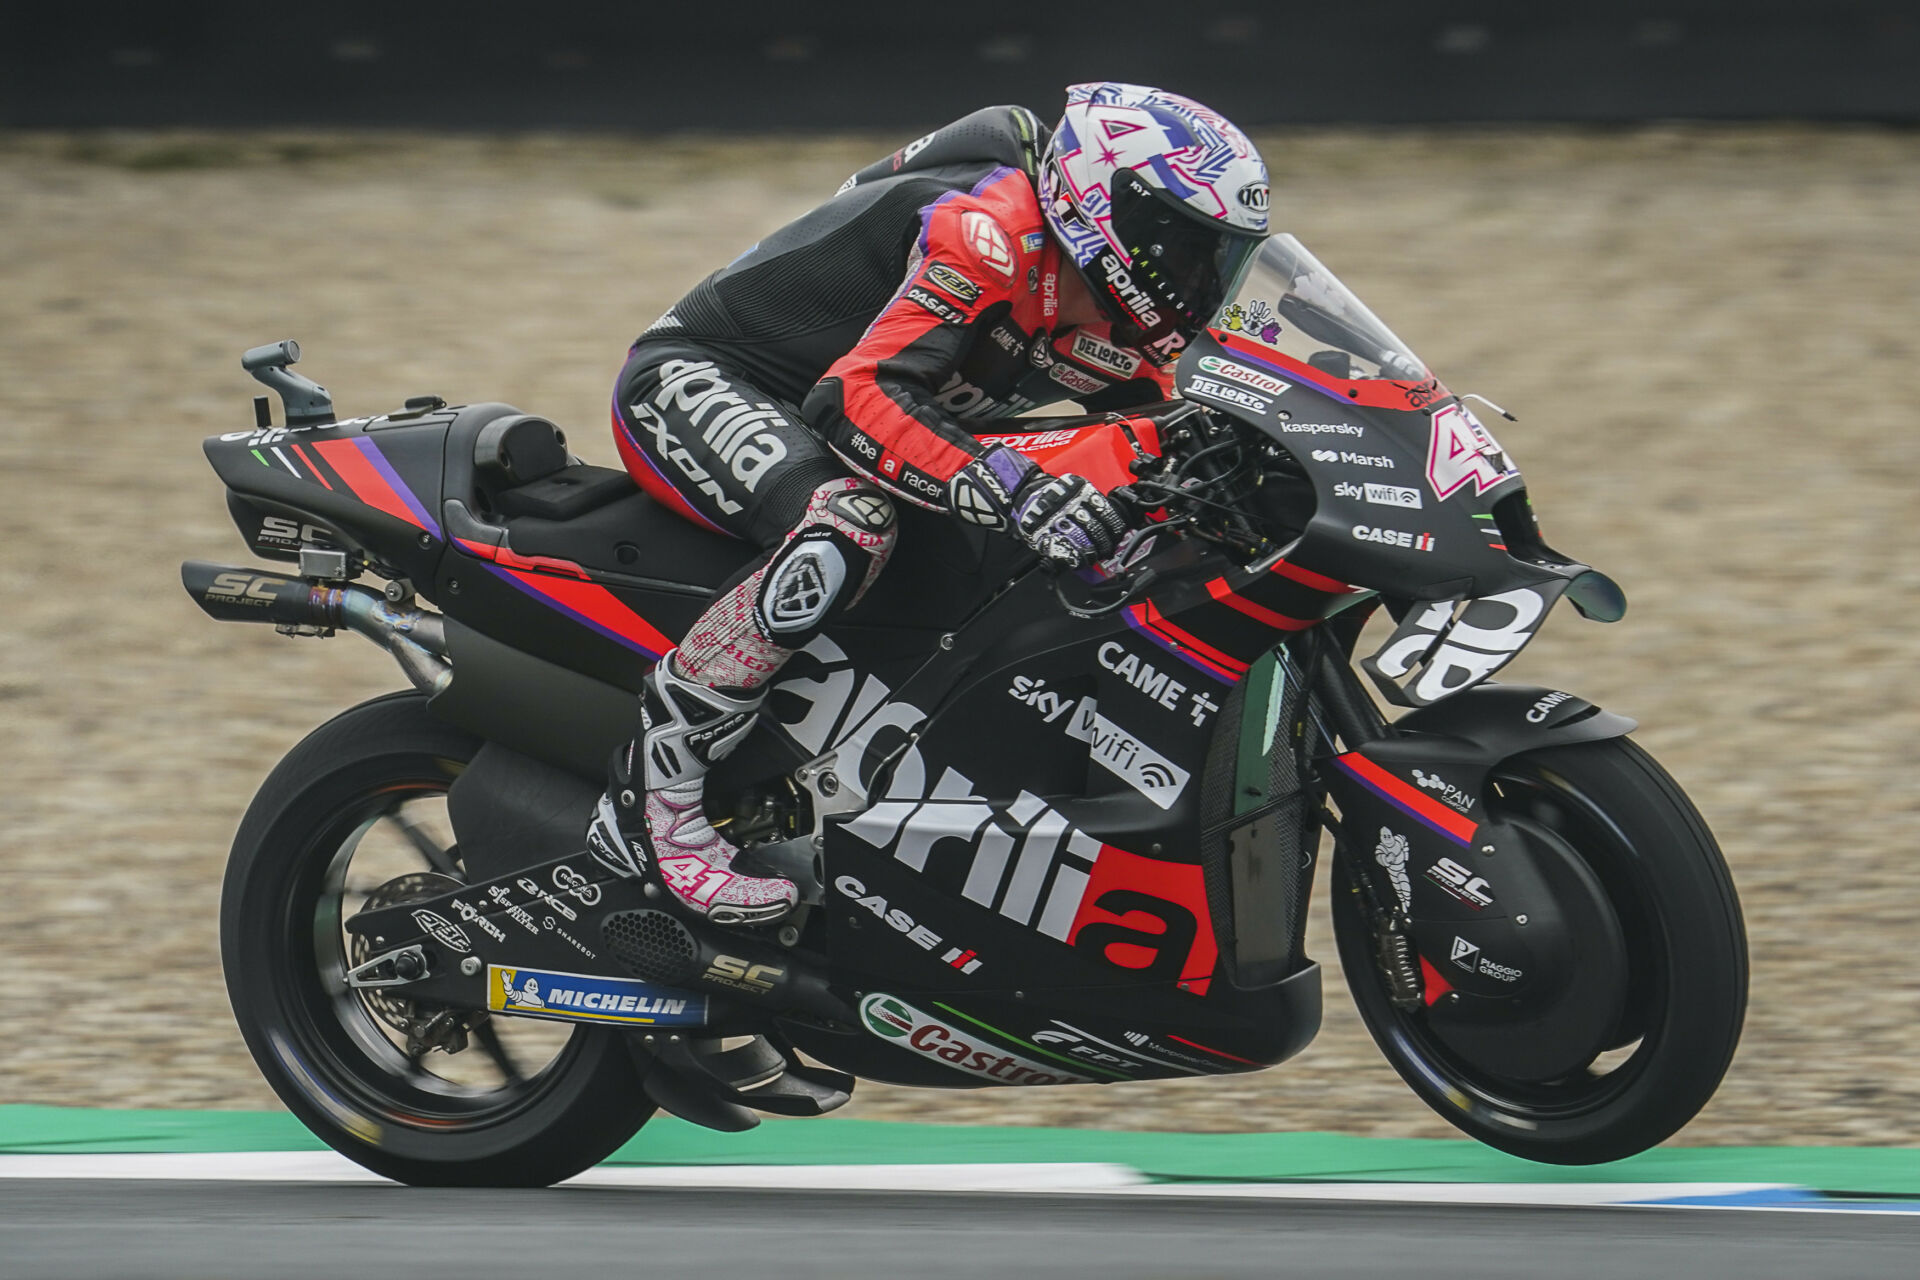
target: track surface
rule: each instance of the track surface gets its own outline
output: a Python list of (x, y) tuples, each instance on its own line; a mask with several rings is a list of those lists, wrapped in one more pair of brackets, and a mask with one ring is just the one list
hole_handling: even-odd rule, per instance
[(1656, 1209), (1540, 1209), (1106, 1199), (1094, 1197), (615, 1191), (444, 1191), (344, 1185), (20, 1181), (0, 1186), (0, 1270), (11, 1280), (133, 1278), (408, 1276), (414, 1278), (683, 1275), (813, 1277), (1053, 1277), (1148, 1278), (1420, 1276), (1422, 1280), (1686, 1275), (1688, 1280), (1913, 1276), (1920, 1218)]

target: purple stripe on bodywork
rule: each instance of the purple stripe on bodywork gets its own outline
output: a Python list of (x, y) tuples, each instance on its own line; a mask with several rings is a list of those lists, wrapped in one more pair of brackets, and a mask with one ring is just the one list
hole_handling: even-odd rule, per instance
[(611, 629), (530, 585), (516, 574), (488, 561), (480, 560), (482, 566), (509, 584), (542, 604), (559, 612), (613, 641), (654, 661), (660, 659), (661, 653)]
[(420, 502), (406, 483), (384, 457), (374, 442), (363, 436), (353, 438), (353, 443), (374, 469), (379, 472), (422, 526), (436, 538), (444, 538), (443, 531), (433, 516)]

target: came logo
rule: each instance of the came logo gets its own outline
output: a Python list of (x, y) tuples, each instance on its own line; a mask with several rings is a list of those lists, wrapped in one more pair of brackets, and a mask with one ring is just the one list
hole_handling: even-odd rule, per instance
[(999, 1049), (972, 1032), (965, 1031), (940, 1020), (891, 995), (877, 992), (866, 997), (859, 1006), (862, 1018), (870, 1033), (961, 1072), (1003, 1085), (1042, 1085), (1090, 1082), (1088, 1078)]
[(488, 965), (488, 1009), (560, 1020), (646, 1025), (702, 1025), (707, 1019), (707, 997), (634, 980), (515, 967)]

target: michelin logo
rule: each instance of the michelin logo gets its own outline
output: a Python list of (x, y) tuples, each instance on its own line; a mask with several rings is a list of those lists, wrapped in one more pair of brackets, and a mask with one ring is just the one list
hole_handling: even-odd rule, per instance
[(562, 1020), (644, 1025), (701, 1025), (707, 1021), (707, 997), (634, 980), (495, 965), (488, 965), (488, 1008), (501, 1012)]

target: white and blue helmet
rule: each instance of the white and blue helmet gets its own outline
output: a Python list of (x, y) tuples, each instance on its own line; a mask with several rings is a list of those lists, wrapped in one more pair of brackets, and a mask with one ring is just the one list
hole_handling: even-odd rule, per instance
[(1147, 345), (1175, 333), (1186, 337), (1203, 327), (1236, 286), (1268, 233), (1269, 182), (1266, 166), (1248, 137), (1224, 117), (1185, 97), (1153, 88), (1113, 82), (1070, 85), (1065, 112), (1042, 160), (1040, 196), (1046, 220), (1113, 323), (1138, 331), (1130, 345)]

